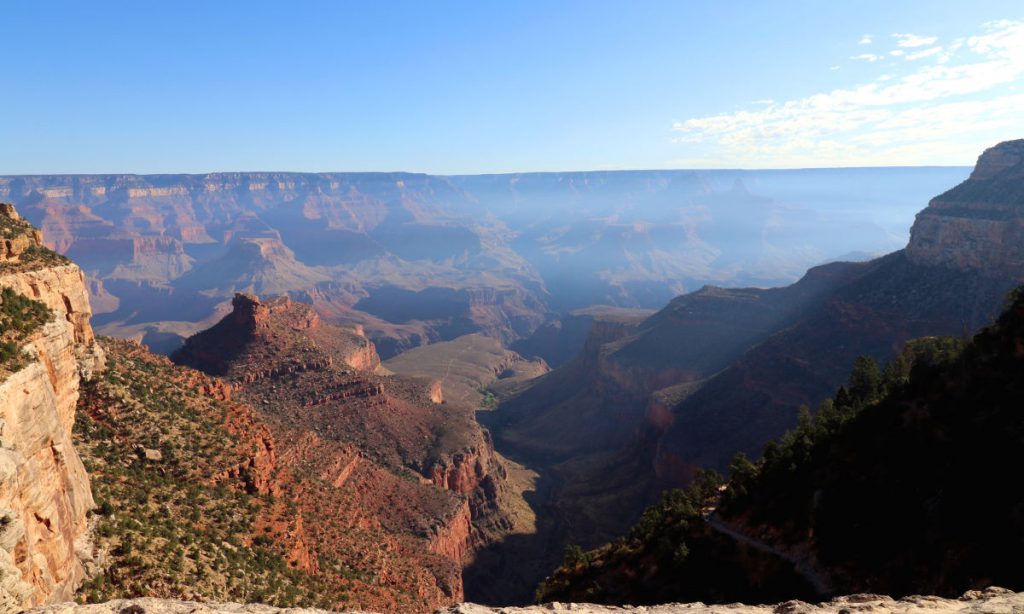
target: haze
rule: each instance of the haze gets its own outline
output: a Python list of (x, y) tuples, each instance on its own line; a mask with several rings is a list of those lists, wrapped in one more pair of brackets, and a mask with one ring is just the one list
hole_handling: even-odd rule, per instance
[(1024, 492), (1019, 488), (1024, 421), (1024, 15), (1020, 0), (908, 2), (527, 1), (52, 1), (4, 5), (0, 146), (0, 614), (290, 614), (306, 612), (440, 614), (572, 611), (584, 614), (1024, 612)]

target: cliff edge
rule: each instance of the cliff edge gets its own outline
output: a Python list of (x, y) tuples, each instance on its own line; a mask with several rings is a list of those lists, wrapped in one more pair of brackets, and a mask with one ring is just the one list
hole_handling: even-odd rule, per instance
[(1024, 138), (998, 144), (982, 153), (973, 172), (967, 180), (935, 198), (917, 215), (906, 251), (908, 258), (916, 264), (943, 265), (960, 270), (1005, 271), (1009, 276), (1020, 279), (1024, 270), (1024, 245), (1018, 239), (1024, 231)]
[(70, 599), (84, 575), (80, 552), (85, 552), (86, 514), (93, 504), (88, 478), (81, 460), (72, 445), (71, 433), (81, 377), (89, 377), (103, 366), (103, 353), (96, 343), (89, 323), (90, 307), (83, 274), (77, 266), (43, 246), (41, 233), (21, 218), (11, 205), (0, 204), (0, 285), (2, 289), (0, 335), (5, 345), (5, 360), (0, 365), (0, 608), (13, 609)]

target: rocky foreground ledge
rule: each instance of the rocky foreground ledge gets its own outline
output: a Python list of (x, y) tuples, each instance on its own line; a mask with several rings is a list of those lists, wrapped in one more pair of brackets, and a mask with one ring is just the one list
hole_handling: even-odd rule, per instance
[[(467, 603), (440, 610), (435, 614), (538, 614), (550, 612), (572, 612), (578, 614), (855, 614), (863, 613), (882, 614), (943, 614), (952, 613), (975, 614), (1019, 614), (1024, 612), (1024, 594), (996, 587), (979, 591), (969, 591), (956, 600), (929, 596), (915, 596), (899, 599), (865, 594), (842, 597), (817, 605), (796, 600), (773, 605), (746, 605), (742, 604), (708, 605), (696, 603), (651, 606), (621, 607), (571, 603), (555, 603), (524, 607), (490, 607)], [(40, 607), (28, 610), (28, 614), (311, 614), (325, 612), (321, 610), (292, 608), (286, 609), (256, 604), (243, 605), (230, 603), (218, 604), (145, 598), (126, 600), (115, 600), (101, 604), (83, 605), (68, 603)], [(350, 611), (346, 614), (371, 614), (364, 612)]]

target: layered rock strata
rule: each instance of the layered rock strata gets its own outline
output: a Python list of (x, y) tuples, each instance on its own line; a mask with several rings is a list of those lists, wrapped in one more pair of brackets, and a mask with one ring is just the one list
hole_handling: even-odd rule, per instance
[(80, 554), (85, 552), (86, 514), (93, 504), (88, 477), (70, 438), (81, 379), (103, 367), (103, 352), (96, 343), (89, 323), (90, 307), (83, 275), (77, 266), (43, 252), (41, 234), (23, 223), (11, 206), (0, 209), (6, 228), (23, 228), (25, 232), (4, 240), (5, 254), (0, 263), (0, 286), (45, 304), (52, 311), (52, 318), (24, 341), (21, 351), (28, 364), (13, 373), (0, 373), (0, 481), (0, 600), (9, 607), (28, 606), (69, 599), (84, 575)]
[(908, 258), (916, 264), (942, 265), (961, 270), (1003, 271), (1020, 278), (1024, 269), (1024, 243), (1019, 240), (1024, 233), (1024, 148), (1023, 139), (1002, 143), (983, 152), (968, 180), (932, 200), (917, 216), (906, 251)]

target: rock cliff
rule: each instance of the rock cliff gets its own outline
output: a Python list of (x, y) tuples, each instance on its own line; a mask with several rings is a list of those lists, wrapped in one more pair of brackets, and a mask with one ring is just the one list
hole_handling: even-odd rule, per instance
[(85, 551), (86, 515), (93, 505), (88, 476), (71, 439), (80, 382), (103, 367), (103, 353), (95, 342), (89, 322), (90, 308), (84, 277), (79, 268), (42, 247), (40, 233), (28, 226), (8, 204), (0, 207), (0, 223), (4, 230), (4, 253), (0, 263), (0, 286), (46, 305), (52, 318), (25, 338), (19, 348), (26, 364), (12, 373), (0, 369), (0, 522), (0, 600), (9, 605), (32, 605), (69, 599), (85, 574), (78, 555)]
[(1018, 278), (1024, 277), (1024, 242), (1019, 240), (1024, 233), (1024, 139), (1002, 143), (987, 150), (980, 156), (973, 172), (966, 181), (932, 200), (917, 216), (906, 252), (912, 262), (931, 265), (942, 265), (961, 270), (1003, 271)]

